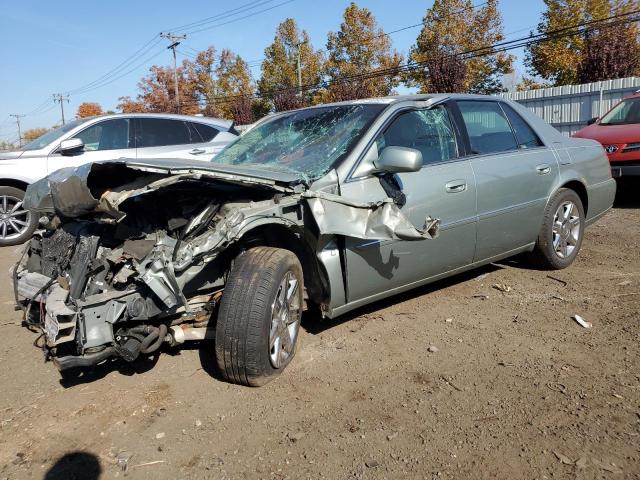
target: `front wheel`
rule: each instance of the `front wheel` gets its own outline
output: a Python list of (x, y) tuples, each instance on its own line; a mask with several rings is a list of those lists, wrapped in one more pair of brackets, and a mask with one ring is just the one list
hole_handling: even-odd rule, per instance
[(250, 386), (261, 386), (282, 372), (292, 359), (295, 353), (301, 318), (303, 301), (303, 272), (298, 258), (289, 250), (267, 247), (257, 247), (248, 250), (236, 258), (229, 274), (220, 305), (216, 326), (215, 350), (218, 367), (225, 380), (235, 383)]
[(18, 245), (25, 242), (30, 238), (37, 226), (38, 218), (29, 211), (24, 209), (23, 203), (25, 192), (17, 188), (0, 186), (0, 247)]
[(579, 251), (583, 239), (585, 223), (585, 216), (582, 201), (575, 191), (561, 187), (552, 197), (546, 207), (544, 220), (532, 255), (535, 262), (544, 268), (553, 269), (562, 269), (568, 267), (575, 259)]

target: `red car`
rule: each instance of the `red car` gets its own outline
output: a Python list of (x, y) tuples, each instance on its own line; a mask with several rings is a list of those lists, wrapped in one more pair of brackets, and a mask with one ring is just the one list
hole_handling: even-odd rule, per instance
[(613, 177), (630, 176), (640, 176), (640, 90), (633, 95), (625, 98), (599, 119), (593, 119), (588, 126), (572, 135), (575, 137), (593, 139), (599, 141), (604, 147), (610, 161)]

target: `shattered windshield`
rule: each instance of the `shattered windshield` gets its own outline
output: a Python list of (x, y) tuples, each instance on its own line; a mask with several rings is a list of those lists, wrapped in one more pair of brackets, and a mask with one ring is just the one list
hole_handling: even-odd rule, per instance
[(344, 157), (386, 105), (380, 104), (354, 104), (311, 108), (283, 114), (252, 129), (228, 146), (213, 159), (214, 163), (233, 165), (243, 165), (298, 174), (305, 180), (317, 178), (323, 175)]

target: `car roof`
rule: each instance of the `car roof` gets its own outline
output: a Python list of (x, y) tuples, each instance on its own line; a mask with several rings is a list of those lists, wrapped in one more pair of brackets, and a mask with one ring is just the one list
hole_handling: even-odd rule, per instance
[(232, 127), (233, 122), (228, 120), (218, 118), (192, 115), (185, 115), (166, 113), (116, 113), (114, 114), (108, 114), (86, 118), (87, 121), (91, 121), (96, 119), (125, 118), (153, 118), (168, 119), (188, 121), (207, 124), (228, 130)]
[(377, 97), (329, 103), (316, 105), (299, 109), (315, 108), (331, 106), (348, 105), (375, 104), (381, 104), (390, 105), (404, 102), (433, 100), (437, 102), (449, 99), (484, 100), (504, 101), (504, 98), (489, 95), (446, 93), (435, 93), (433, 94), (418, 94), (396, 95), (381, 97)]

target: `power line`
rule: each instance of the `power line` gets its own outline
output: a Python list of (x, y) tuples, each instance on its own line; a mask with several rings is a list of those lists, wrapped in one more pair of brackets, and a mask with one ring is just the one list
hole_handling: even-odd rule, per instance
[[(135, 62), (135, 61), (149, 52), (161, 42), (157, 34), (124, 61), (113, 69), (97, 79), (85, 85), (66, 92), (68, 94), (74, 94), (85, 93), (110, 84), (134, 71), (141, 66), (147, 63), (152, 59), (158, 56), (162, 50), (155, 53), (144, 61), (138, 64), (134, 67), (121, 74), (118, 74)], [(197, 26), (210, 19), (224, 18), (229, 16), (231, 11), (233, 15), (244, 12), (246, 7), (254, 8), (276, 0), (264, 0), (257, 2), (252, 2), (243, 6), (232, 9), (215, 16), (172, 29), (173, 32), (182, 30), (189, 26)], [(225, 23), (229, 23), (253, 16), (268, 10), (266, 9)], [(296, 0), (289, 0), (285, 3)]]
[(257, 1), (253, 1), (243, 5), (200, 20), (172, 28), (169, 30), (177, 32), (186, 30), (191, 28), (195, 28), (212, 22), (233, 16), (269, 3), (277, 0), (259, 0)]
[(200, 29), (192, 30), (185, 32), (190, 35), (191, 35), (215, 28), (233, 23), (242, 20), (261, 14), (287, 4), (288, 4), (293, 2), (297, 0), (285, 0), (285, 1), (264, 9), (251, 13), (247, 15), (236, 18), (225, 22), (219, 23), (206, 27)]
[[(113, 78), (140, 58), (145, 55), (161, 42), (157, 35), (153, 37), (135, 52), (118, 65), (93, 81), (79, 87), (67, 91), (66, 94), (74, 95), (96, 89), (110, 83)], [(121, 76), (116, 77), (121, 79)]]
[[(121, 78), (131, 73), (149, 61), (163, 51), (158, 52), (152, 56), (139, 63), (131, 69), (119, 75), (117, 75), (158, 44), (161, 42), (157, 35), (147, 42), (135, 52), (115, 67), (93, 81), (79, 87), (66, 91), (65, 95), (85, 93), (108, 85)], [(32, 110), (24, 115), (31, 116), (41, 115), (50, 111), (55, 107), (56, 99), (52, 105), (50, 104), (51, 100), (47, 99)]]
[[(149, 57), (129, 69), (124, 71), (139, 59), (148, 53), (161, 42), (157, 35), (153, 37), (126, 59), (115, 67), (96, 79), (86, 84), (65, 92), (66, 95), (75, 95), (88, 92), (106, 86), (131, 73), (147, 63), (159, 55), (163, 50), (157, 51)], [(218, 20), (243, 13), (255, 8), (271, 3), (277, 0), (261, 0), (243, 5), (214, 16), (184, 25), (175, 30), (180, 30), (189, 27), (195, 27), (203, 25), (208, 22)], [(295, 0), (287, 0), (271, 7), (226, 22), (199, 30), (200, 31), (234, 22), (254, 16)], [(45, 101), (28, 113), (29, 116), (45, 113), (51, 109), (43, 110), (50, 101)]]
[[(551, 31), (507, 41), (498, 42), (488, 46), (468, 50), (449, 55), (453, 58), (457, 57), (466, 60), (503, 52), (561, 38), (578, 35), (599, 28), (611, 28), (616, 26), (640, 21), (640, 17), (629, 18), (633, 15), (639, 14), (640, 10), (615, 15), (601, 19), (593, 20)], [(428, 62), (415, 62), (410, 64), (384, 69), (380, 69), (349, 76), (339, 77), (314, 84), (303, 85), (303, 90), (310, 90), (327, 87), (340, 82), (371, 79), (384, 76), (397, 75), (404, 72), (414, 70), (425, 66)], [(209, 100), (219, 103), (233, 101), (239, 98), (262, 98), (289, 91), (291, 87), (276, 89), (259, 94), (247, 95), (235, 95), (223, 97), (215, 97)], [(608, 22), (608, 21), (618, 19), (614, 22)], [(195, 101), (190, 104), (196, 105)]]
[[(75, 95), (88, 92), (108, 85), (129, 74), (159, 55), (161, 51), (155, 53), (150, 57), (125, 72), (122, 72), (137, 60), (149, 52), (160, 43), (158, 36), (154, 36), (135, 52), (118, 65), (93, 81), (79, 87), (65, 91), (66, 95)], [(249, 12), (254, 9), (272, 3), (277, 0), (261, 0), (248, 3), (239, 7), (225, 11), (220, 14), (187, 24), (174, 29), (182, 31), (188, 28), (195, 28), (213, 22), (238, 15), (242, 13)], [(202, 28), (189, 33), (196, 33), (213, 28), (242, 20), (268, 11), (296, 0), (287, 0), (277, 4), (222, 23)], [(45, 101), (27, 114), (32, 115), (44, 113), (50, 109), (44, 110), (49, 101)], [(176, 71), (175, 58), (175, 49), (174, 52), (174, 72)], [(179, 93), (177, 97), (179, 103)]]
[(113, 83), (121, 78), (122, 78), (137, 70), (142, 66), (148, 64), (152, 60), (157, 57), (164, 52), (165, 48), (155, 52), (150, 56), (130, 69), (124, 72), (119, 75), (108, 80), (102, 83), (80, 93), (86, 93), (103, 87)]
[[(413, 28), (427, 25), (423, 20), (422, 22), (398, 28), (398, 29), (387, 32), (383, 32), (372, 37), (369, 40), (380, 38)], [(474, 10), (485, 6), (490, 2), (485, 1), (480, 3), (471, 5), (454, 11), (446, 14), (447, 17), (455, 15), (462, 13), (467, 10)], [(249, 67), (253, 68), (261, 64), (267, 58), (263, 58), (247, 62)], [(328, 53), (328, 49), (324, 49), (323, 52)], [(440, 21), (442, 17), (435, 19)], [(529, 26), (526, 30), (530, 30)], [(511, 33), (517, 33), (517, 31)]]

